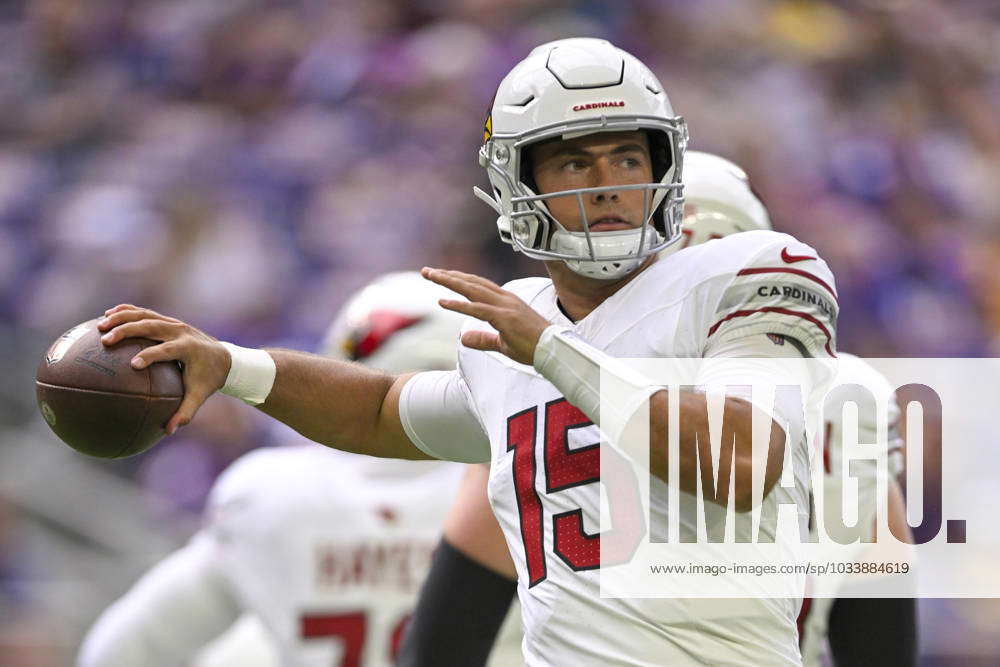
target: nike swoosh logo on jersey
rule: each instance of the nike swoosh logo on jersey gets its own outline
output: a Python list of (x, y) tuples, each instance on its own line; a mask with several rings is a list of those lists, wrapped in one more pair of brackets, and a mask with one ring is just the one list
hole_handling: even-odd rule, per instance
[(807, 260), (814, 260), (818, 257), (807, 255), (792, 255), (788, 253), (788, 249), (786, 245), (781, 252), (781, 259), (786, 263), (794, 263)]

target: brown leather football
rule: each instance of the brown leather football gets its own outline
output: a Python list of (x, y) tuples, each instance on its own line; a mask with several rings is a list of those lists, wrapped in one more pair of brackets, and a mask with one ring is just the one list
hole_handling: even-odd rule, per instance
[(106, 348), (101, 342), (95, 319), (77, 325), (58, 338), (50, 347), (39, 365), (36, 377), (37, 400), (43, 416), (56, 435), (73, 448), (88, 455), (106, 458), (127, 457), (147, 450), (164, 435), (163, 427), (180, 405), (184, 392), (181, 370), (176, 362), (155, 363), (142, 370), (134, 370), (129, 362), (140, 350), (157, 343), (148, 339), (131, 338)]

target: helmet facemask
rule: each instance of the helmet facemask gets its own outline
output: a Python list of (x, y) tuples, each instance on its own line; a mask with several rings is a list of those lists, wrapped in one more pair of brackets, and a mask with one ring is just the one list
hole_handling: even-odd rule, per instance
[[(562, 260), (574, 272), (594, 279), (617, 280), (634, 271), (650, 256), (659, 252), (679, 239), (683, 212), (683, 198), (681, 180), (682, 156), (687, 137), (683, 119), (650, 117), (602, 118), (565, 123), (512, 137), (492, 136), (480, 151), (480, 163), (486, 167), (494, 190), (495, 200), (481, 191), (477, 193), (500, 213), (498, 224), (502, 238), (529, 257), (544, 260)], [(616, 132), (644, 130), (649, 140), (654, 182), (581, 188), (539, 194), (525, 162), (526, 151), (533, 145), (552, 139), (568, 139), (598, 132)], [(591, 231), (584, 198), (596, 194), (641, 191), (643, 199), (642, 225), (628, 230)], [(547, 202), (560, 197), (574, 197), (579, 207), (582, 231), (569, 231), (551, 212)], [(510, 201), (506, 216), (501, 204)]]

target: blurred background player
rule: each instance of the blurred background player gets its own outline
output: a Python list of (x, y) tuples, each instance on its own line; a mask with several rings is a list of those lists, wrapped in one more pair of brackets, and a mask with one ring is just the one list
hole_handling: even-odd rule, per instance
[[(458, 559), (436, 556), (401, 651), (400, 666), (430, 665), (437, 641), (452, 628), (462, 628), (463, 589), (499, 577), (515, 580), (514, 566), (495, 521), (469, 509), (484, 503), (489, 471), (470, 470), (449, 514), (442, 542), (460, 555)], [(913, 665), (917, 654), (915, 600), (907, 599), (847, 598), (805, 599), (800, 617), (800, 642), (804, 664), (819, 666), (828, 655), (839, 665), (872, 664)], [(666, 255), (736, 233), (773, 229), (766, 209), (752, 189), (744, 169), (723, 157), (700, 151), (687, 151), (684, 164), (685, 203), (682, 241), (660, 253)], [(828, 415), (823, 454), (813, 462), (824, 466), (824, 490), (828, 508), (842, 496), (844, 480), (842, 448), (845, 436), (841, 417)], [(903, 459), (897, 425), (899, 411), (893, 399), (889, 408), (890, 429), (888, 459), (889, 515), (899, 534), (908, 533), (902, 495), (896, 479), (902, 472)], [(841, 352), (836, 384), (886, 388), (887, 381), (860, 358)], [(851, 475), (859, 481), (859, 498), (875, 497), (877, 467), (874, 459), (852, 460)], [(875, 504), (861, 503), (856, 525), (865, 526), (864, 537), (870, 537), (875, 529)], [(859, 423), (858, 443), (878, 442), (875, 422), (863, 420)], [(493, 638), (485, 635), (479, 639), (488, 646)], [(815, 519), (810, 526), (815, 533)]]
[[(184, 547), (156, 566), (96, 621), (79, 652), (80, 667), (125, 667), (167, 665), (188, 661), (246, 613), (257, 618), (242, 620), (230, 639), (202, 654), (199, 664), (267, 664), (357, 667), (391, 664), (464, 466), (443, 462), (383, 460), (341, 453), (311, 443), (255, 450), (233, 463), (212, 489), (203, 529)], [(335, 319), (321, 351), (327, 355), (391, 372), (454, 367), (457, 331), (463, 318), (438, 307), (437, 300), (453, 294), (408, 272), (385, 275), (356, 294)], [(492, 664), (516, 664), (519, 658), (519, 631), (513, 626), (504, 657)], [(465, 664), (485, 664), (484, 656), (471, 658)], [(267, 641), (258, 635), (260, 627), (266, 629)], [(498, 611), (497, 627), (507, 612)]]

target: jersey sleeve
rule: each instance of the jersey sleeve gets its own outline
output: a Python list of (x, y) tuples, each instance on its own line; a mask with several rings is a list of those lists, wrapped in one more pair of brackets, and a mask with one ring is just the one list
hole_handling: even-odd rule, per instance
[(755, 393), (751, 388), (772, 385), (797, 385), (803, 388), (804, 396), (811, 390), (813, 381), (810, 373), (789, 363), (771, 363), (770, 359), (802, 359), (802, 350), (788, 342), (781, 336), (759, 334), (740, 338), (714, 348), (709, 358), (725, 360), (725, 363), (709, 365), (699, 373), (696, 385), (728, 384), (726, 396), (740, 398), (756, 405), (791, 432), (798, 433), (805, 428), (802, 416), (802, 406), (797, 395), (775, 392), (773, 406), (762, 401), (759, 393)]
[(137, 665), (180, 664), (186, 662), (201, 648), (229, 627), (239, 617), (240, 611), (214, 556), (214, 542), (203, 535), (197, 535), (187, 546), (167, 557), (142, 577), (125, 596), (118, 600), (100, 616), (83, 641), (77, 660), (78, 667), (129, 667)]
[(247, 523), (249, 502), (256, 490), (262, 488), (275, 454), (266, 448), (248, 453), (229, 466), (214, 484), (208, 498), (203, 527), (186, 546), (166, 557), (140, 578), (128, 592), (102, 613), (88, 633), (80, 649), (77, 660), (78, 667), (111, 667), (141, 665), (183, 664), (195, 656), (197, 652), (221, 634), (239, 618), (241, 609), (222, 555), (222, 546)]
[(810, 357), (836, 357), (836, 320), (839, 309), (834, 278), (828, 266), (811, 247), (785, 235), (780, 235), (781, 241), (767, 244), (736, 270), (722, 290), (709, 317), (703, 356), (712, 356), (712, 350), (733, 340), (757, 334), (782, 334), (802, 344)]
[(415, 374), (404, 386), (400, 399), (399, 411), (402, 424), (407, 435), (414, 445), (433, 458), (464, 463), (484, 463), (490, 461), (490, 449), (488, 437), (476, 410), (467, 384), (459, 371), (429, 371)]
[(276, 448), (259, 448), (243, 454), (225, 469), (214, 483), (207, 499), (207, 508), (211, 511), (258, 491), (261, 484), (270, 478), (274, 463), (280, 461), (281, 452)]
[(258, 499), (265, 496), (268, 489), (274, 489), (276, 472), (283, 459), (281, 448), (267, 448), (255, 449), (243, 455), (226, 468), (213, 485), (208, 497), (204, 513), (202, 534), (208, 539), (217, 540), (219, 544), (228, 544), (238, 536), (244, 536), (260, 528), (259, 518), (254, 515), (257, 507), (262, 504)]

